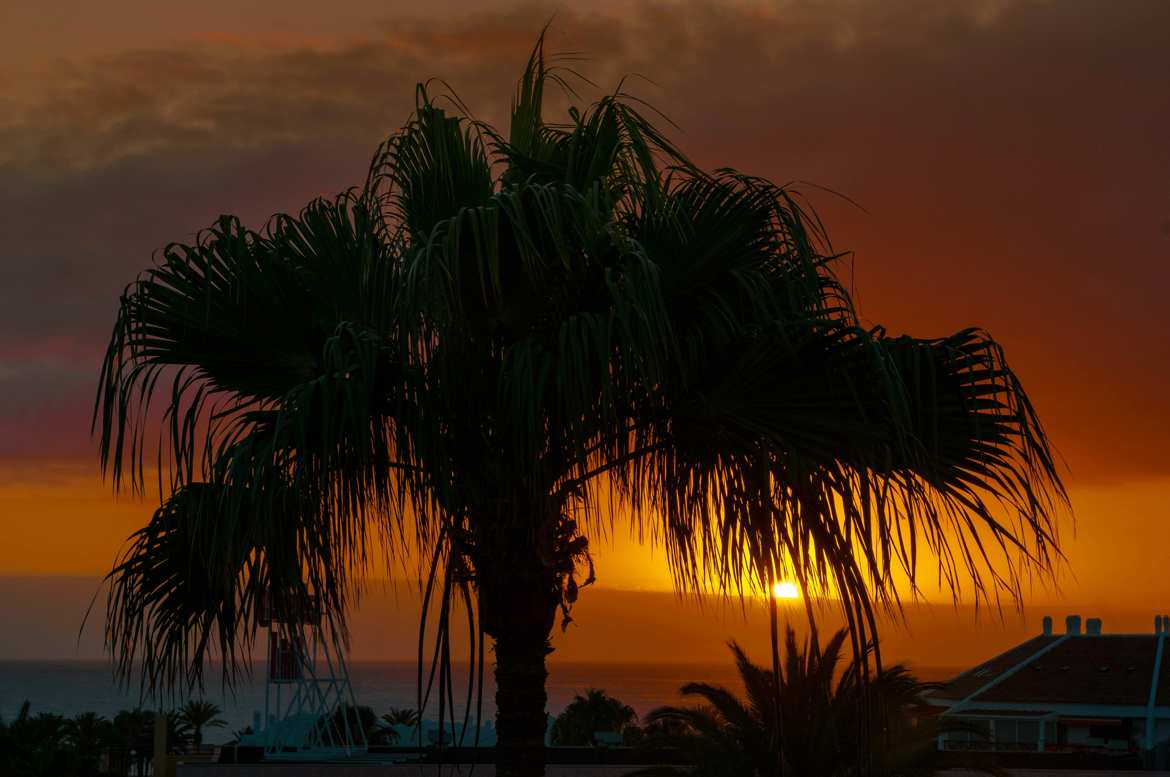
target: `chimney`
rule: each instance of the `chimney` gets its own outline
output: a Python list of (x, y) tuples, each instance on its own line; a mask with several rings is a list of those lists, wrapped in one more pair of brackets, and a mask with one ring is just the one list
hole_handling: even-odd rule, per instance
[(1102, 632), (1102, 618), (1090, 618), (1086, 620), (1086, 627), (1085, 631), (1087, 635), (1100, 635)]
[(1156, 615), (1154, 621), (1154, 634), (1161, 634), (1163, 631), (1163, 617), (1160, 615)]
[(1053, 631), (1053, 621), (1051, 616), (1047, 615), (1043, 617), (1042, 624), (1042, 631), (1043, 635), (1048, 636), (1052, 635)]
[(1070, 635), (1079, 635), (1081, 632), (1081, 619), (1079, 615), (1070, 615), (1066, 617), (1066, 632)]

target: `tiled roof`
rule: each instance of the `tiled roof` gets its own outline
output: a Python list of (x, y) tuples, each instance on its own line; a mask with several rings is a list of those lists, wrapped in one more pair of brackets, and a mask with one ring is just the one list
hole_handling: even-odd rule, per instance
[(982, 702), (1019, 702), (1121, 705), (1146, 705), (1152, 676), (1157, 638), (1152, 635), (1116, 635), (1072, 636), (1003, 681), (980, 693), (977, 699)]
[[(933, 694), (937, 699), (957, 701), (971, 697), (969, 701), (978, 703), (1071, 704), (1145, 706), (1148, 702), (1159, 635), (1106, 634), (1095, 635), (1045, 635), (1034, 638), (953, 679)], [(1158, 705), (1170, 705), (1170, 637), (1167, 638), (1158, 684)]]
[(1000, 675), (1055, 641), (1060, 637), (1041, 635), (1027, 641), (952, 679), (931, 695), (943, 699), (961, 700), (994, 680)]

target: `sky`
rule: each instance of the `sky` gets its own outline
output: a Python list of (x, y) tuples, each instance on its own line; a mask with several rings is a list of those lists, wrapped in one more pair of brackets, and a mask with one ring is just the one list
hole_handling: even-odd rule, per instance
[[(853, 253), (837, 268), (852, 290), (865, 323), (885, 325), (893, 334), (942, 335), (971, 325), (986, 328), (1005, 346), (1009, 360), (1030, 392), (1065, 467), (1076, 520), (1067, 522), (1062, 537), (1067, 560), (1057, 586), (1027, 592), (1029, 606), (1152, 614), (1170, 609), (1163, 567), (1170, 546), (1170, 5), (1160, 0), (778, 1), (477, 4), (464, 1), (0, 3), (0, 573), (21, 590), (21, 618), (53, 610), (72, 630), (7, 630), (0, 656), (61, 650), (61, 633), (76, 633), (77, 593), (61, 598), (61, 580), (91, 581), (108, 569), (126, 536), (148, 518), (154, 503), (113, 497), (97, 473), (96, 446), (88, 432), (100, 356), (112, 325), (118, 293), (167, 241), (188, 239), (222, 212), (257, 226), (269, 215), (361, 182), (374, 146), (402, 124), (413, 106), (415, 83), (435, 77), (449, 83), (480, 119), (502, 120), (517, 75), (540, 29), (550, 20), (549, 49), (578, 55), (570, 64), (602, 88), (625, 88), (656, 107), (679, 126), (674, 139), (704, 167), (733, 166), (778, 182), (801, 182), (838, 248)], [(622, 533), (594, 545), (606, 602), (670, 588), (662, 557), (638, 546)], [(951, 610), (979, 649), (991, 650), (1036, 624), (1029, 611), (975, 622), (967, 609)], [(706, 634), (721, 635), (693, 606), (665, 596), (661, 605)], [(925, 595), (939, 603), (947, 596), (928, 587)]]

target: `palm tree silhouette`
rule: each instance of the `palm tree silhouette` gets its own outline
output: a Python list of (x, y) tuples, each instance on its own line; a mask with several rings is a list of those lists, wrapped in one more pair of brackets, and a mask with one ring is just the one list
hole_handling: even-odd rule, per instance
[(800, 647), (790, 626), (786, 635), (786, 658), (780, 680), (780, 715), (778, 721), (773, 672), (752, 663), (737, 643), (730, 644), (745, 691), (743, 699), (727, 688), (694, 682), (681, 687), (684, 695), (697, 697), (702, 704), (687, 707), (669, 706), (650, 711), (646, 719), (651, 743), (681, 747), (697, 768), (662, 767), (638, 772), (645, 775), (692, 774), (702, 777), (754, 775), (760, 777), (784, 774), (832, 777), (865, 773), (880, 776), (933, 774), (941, 767), (935, 741), (942, 728), (936, 715), (916, 717), (914, 713), (933, 684), (919, 682), (904, 665), (879, 669), (866, 683), (856, 658), (841, 667), (847, 632), (841, 629), (821, 648), (815, 630)]
[(403, 727), (412, 728), (418, 725), (420, 721), (420, 717), (417, 711), (409, 708), (391, 708), (381, 716), (381, 720), (384, 725), (381, 734), (389, 745), (399, 742), (400, 736), (397, 727)]
[(191, 700), (178, 711), (181, 719), (191, 732), (194, 746), (200, 748), (203, 742), (203, 729), (208, 728), (221, 728), (227, 725), (226, 721), (219, 717), (222, 711), (218, 706), (213, 703), (202, 700)]
[(140, 775), (145, 773), (147, 763), (150, 759), (153, 752), (154, 736), (154, 712), (140, 708), (121, 710), (114, 716), (113, 725), (118, 739), (121, 745), (120, 752), (123, 774), (129, 774), (133, 768), (134, 773)]
[(139, 773), (144, 771), (155, 750), (155, 725), (159, 714), (163, 716), (166, 733), (166, 747), (168, 753), (184, 752), (190, 742), (191, 728), (181, 712), (173, 709), (163, 712), (140, 708), (129, 710), (122, 710), (115, 716), (113, 724), (127, 751), (135, 754), (133, 760)]
[(50, 777), (71, 770), (75, 763), (70, 752), (69, 721), (59, 715), (48, 713), (31, 714), (31, 704), (26, 700), (21, 706), (16, 717), (9, 723), (0, 718), (0, 774), (27, 775), (31, 777)]
[(456, 97), (441, 104), (421, 85), (413, 118), (377, 151), (365, 185), (252, 230), (226, 215), (189, 244), (174, 244), (124, 293), (101, 374), (95, 418), (105, 470), (119, 485), (143, 489), (153, 397), (165, 405), (159, 464), (164, 501), (110, 573), (107, 641), (123, 674), (141, 670), (152, 685), (197, 684), (210, 657), (222, 658), (229, 679), (245, 658), (265, 594), (286, 610), (322, 607), (328, 627), (339, 632), (368, 565), (367, 548), (381, 541), (394, 557), (418, 553), (426, 596), (423, 627), (439, 632), (429, 660), (440, 700), (451, 699), (447, 632), (464, 614), (471, 622), (471, 665), (483, 668), (485, 636), (493, 640), (500, 775), (542, 774), (549, 634), (594, 576), (587, 538), (620, 517), (662, 542), (677, 586), (733, 594), (786, 577), (839, 597), (859, 645), (874, 631), (874, 607), (897, 603), (896, 577), (916, 584), (921, 552), (937, 555), (940, 577), (989, 598), (1017, 594), (1022, 576), (1053, 564), (1056, 516), (1065, 497), (1043, 431), (1026, 395), (993, 339), (976, 329), (933, 340), (897, 337), (859, 325), (820, 223), (791, 190), (732, 170), (700, 171), (620, 89), (555, 125), (543, 118), (545, 88), (571, 75), (547, 64), (538, 42), (518, 85), (507, 133), (466, 117)]
[(408, 708), (391, 708), (380, 717), (387, 725), (412, 727), (418, 724), (419, 720), (419, 715), (416, 710)]
[(76, 715), (67, 723), (68, 731), (68, 738), (76, 760), (77, 772), (82, 777), (98, 774), (102, 753), (111, 749), (117, 743), (113, 726), (109, 721), (93, 712), (87, 712)]
[(588, 745), (592, 743), (596, 732), (613, 732), (621, 734), (638, 719), (632, 708), (601, 690), (589, 688), (584, 695), (576, 694), (567, 707), (555, 720), (550, 733), (551, 743), (555, 745)]

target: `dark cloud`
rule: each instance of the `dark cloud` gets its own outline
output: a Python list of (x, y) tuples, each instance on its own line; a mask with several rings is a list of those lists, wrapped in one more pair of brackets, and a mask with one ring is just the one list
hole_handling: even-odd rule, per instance
[[(1164, 388), (1170, 376), (1170, 317), (1163, 299), (1170, 282), (1165, 224), (1170, 203), (1170, 122), (1170, 6), (1160, 2), (841, 2), (834, 3), (756, 2), (727, 5), (662, 2), (572, 12), (543, 5), (376, 20), (349, 33), (276, 42), (244, 33), (61, 60), (7, 81), (0, 103), (0, 224), (4, 280), (0, 294), (0, 424), (38, 430), (11, 435), (3, 451), (33, 455), (88, 450), (79, 407), (88, 408), (97, 361), (118, 291), (167, 240), (184, 239), (225, 210), (253, 221), (360, 181), (372, 147), (407, 117), (416, 80), (444, 77), (482, 119), (501, 121), (516, 73), (538, 30), (557, 9), (550, 40), (555, 50), (586, 52), (586, 61), (563, 60), (606, 88), (633, 72), (628, 88), (663, 110), (683, 128), (677, 139), (704, 165), (733, 165), (780, 180), (810, 180), (847, 194), (866, 206), (865, 213), (810, 188), (840, 247), (857, 250), (854, 264), (841, 268), (855, 284), (865, 317), (895, 329), (933, 335), (968, 325), (984, 325), (1006, 343), (1078, 481), (1166, 474), (1170, 418)], [(53, 403), (26, 365), (52, 363)]]
[[(197, 40), (164, 48), (134, 47), (81, 60), (59, 59), (27, 74), (4, 106), (8, 118), (0, 123), (0, 167), (43, 176), (99, 168), (126, 158), (250, 148), (384, 132), (399, 123), (410, 106), (415, 82), (432, 77), (445, 78), (469, 98), (504, 95), (544, 21), (555, 21), (551, 36), (558, 48), (582, 52), (588, 74), (606, 87), (627, 73), (640, 73), (670, 87), (709, 86), (749, 102), (810, 87), (833, 89), (824, 79), (826, 65), (840, 76), (871, 57), (902, 48), (919, 61), (946, 58), (950, 45), (978, 35), (992, 36), (1008, 10), (1035, 7), (1036, 2), (980, 2), (952, 7), (918, 0), (871, 4), (842, 1), (815, 6), (794, 2), (687, 3), (659, 1), (582, 13), (531, 3), (504, 10), (433, 17), (399, 15), (370, 25), (364, 35), (315, 40), (296, 38), (280, 46), (256, 31), (253, 43), (247, 33), (202, 35)], [(661, 96), (672, 104), (680, 98), (670, 88)]]

